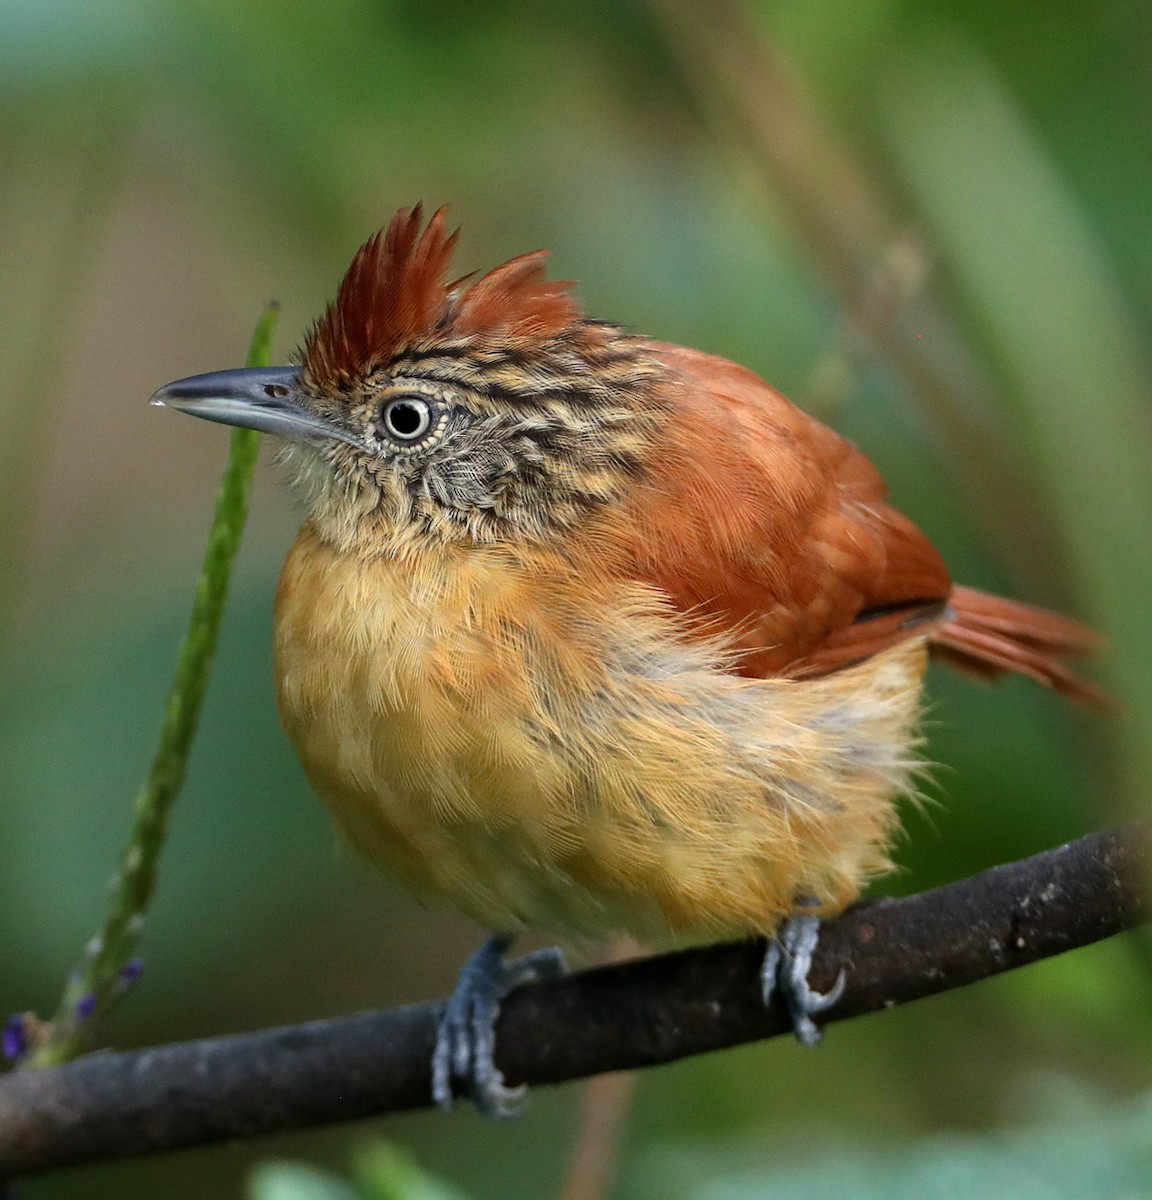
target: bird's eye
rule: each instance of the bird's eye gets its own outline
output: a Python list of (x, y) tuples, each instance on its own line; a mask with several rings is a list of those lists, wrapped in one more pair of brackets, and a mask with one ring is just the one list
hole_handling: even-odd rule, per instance
[(431, 429), (433, 422), (433, 414), (430, 405), (422, 399), (415, 397), (404, 397), (388, 401), (381, 410), (380, 421), (386, 434), (397, 441), (407, 444), (411, 444), (423, 438)]

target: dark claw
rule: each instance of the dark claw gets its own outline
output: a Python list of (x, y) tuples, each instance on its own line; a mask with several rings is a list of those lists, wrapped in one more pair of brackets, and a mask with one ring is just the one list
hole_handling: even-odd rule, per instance
[(761, 970), (762, 1001), (767, 1005), (778, 987), (788, 1009), (797, 1041), (806, 1046), (816, 1045), (823, 1035), (811, 1018), (828, 1010), (839, 1001), (845, 989), (847, 973), (842, 970), (831, 990), (822, 994), (810, 989), (807, 980), (813, 953), (819, 939), (820, 921), (815, 915), (801, 913), (787, 920), (769, 942)]
[(503, 957), (512, 944), (512, 936), (498, 935), (491, 938), (465, 962), (440, 1024), (432, 1061), (432, 1095), (441, 1109), (450, 1109), (457, 1094), (470, 1097), (481, 1111), (490, 1116), (513, 1116), (526, 1093), (526, 1087), (508, 1088), (494, 1062), (495, 1022), (504, 996), (523, 983), (555, 978), (564, 973), (565, 965), (559, 949), (544, 949), (506, 963)]

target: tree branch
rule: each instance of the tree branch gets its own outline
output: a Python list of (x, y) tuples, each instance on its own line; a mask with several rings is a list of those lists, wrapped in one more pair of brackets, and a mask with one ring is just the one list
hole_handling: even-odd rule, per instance
[[(420, 1107), (429, 1105), (430, 1059), (441, 1003), (428, 1004), (137, 1051), (94, 1054), (62, 1067), (14, 1072), (0, 1080), (0, 1177)], [(824, 1021), (843, 1020), (956, 987), (1108, 937), (1148, 917), (1148, 828), (1142, 824), (1090, 835), (1056, 849), (909, 898), (866, 901), (825, 925), (811, 975), (813, 986), (827, 990), (843, 967), (848, 971), (848, 990)], [(789, 1023), (780, 1007), (759, 1004), (757, 977), (763, 945), (751, 942), (710, 947), (604, 967), (521, 989), (508, 998), (499, 1020), (497, 1060), (510, 1083), (555, 1083), (608, 1071), (640, 1068), (784, 1033)]]

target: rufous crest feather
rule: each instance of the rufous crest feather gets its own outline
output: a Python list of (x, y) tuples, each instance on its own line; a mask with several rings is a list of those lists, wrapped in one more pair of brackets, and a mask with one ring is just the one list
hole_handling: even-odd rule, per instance
[(379, 231), (358, 250), (338, 290), (337, 298), (308, 334), (301, 356), (306, 378), (315, 387), (342, 387), (380, 368), (429, 339), (497, 336), (504, 342), (540, 342), (558, 334), (582, 315), (565, 281), (548, 281), (544, 275), (547, 252), (538, 251), (516, 257), (472, 281), (470, 276), (450, 282), (447, 275), (459, 231), (445, 231), (446, 206), (437, 210), (424, 228), (422, 205), (399, 210), (386, 229)]

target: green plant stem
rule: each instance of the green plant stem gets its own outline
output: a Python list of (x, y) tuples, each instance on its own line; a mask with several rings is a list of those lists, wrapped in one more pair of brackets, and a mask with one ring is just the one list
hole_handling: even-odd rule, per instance
[[(89, 1044), (97, 1021), (109, 1012), (137, 973), (131, 963), (154, 889), (173, 802), (181, 787), (215, 649), (232, 566), (247, 518), (249, 489), (257, 458), (259, 434), (239, 428), (233, 432), (187, 630), (181, 644), (156, 751), (149, 774), (136, 795), (132, 830), (112, 885), (108, 916), (101, 931), (89, 941), (80, 964), (70, 973), (58, 1011), (36, 1039), (26, 1061), (32, 1066), (49, 1066), (71, 1060)], [(273, 305), (264, 312), (254, 331), (247, 360), (248, 367), (268, 365), (279, 310)]]

